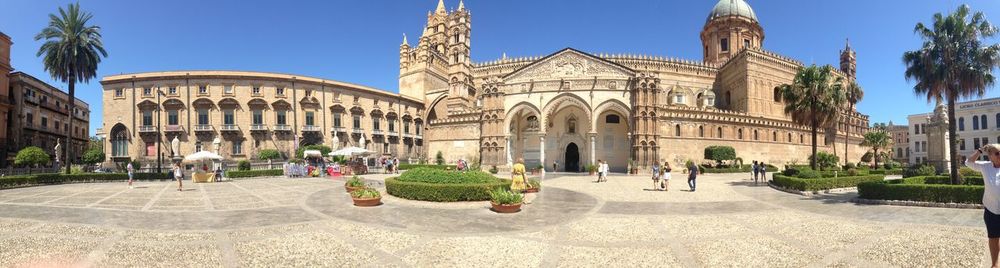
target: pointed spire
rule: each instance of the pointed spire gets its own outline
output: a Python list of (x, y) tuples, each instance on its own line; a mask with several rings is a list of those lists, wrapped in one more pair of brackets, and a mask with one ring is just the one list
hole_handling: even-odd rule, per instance
[(439, 1), (435, 10), (435, 13), (440, 14), (447, 14), (447, 12), (443, 0), (439, 0)]
[(505, 60), (507, 59), (507, 56), (505, 52), (503, 52), (502, 55), (502, 59)]
[(403, 38), (402, 45), (407, 46), (409, 46), (407, 39), (407, 37), (405, 33), (403, 33)]
[(459, 5), (457, 10), (460, 11), (464, 10), (465, 9), (464, 6), (464, 1), (462, 0), (460, 0)]

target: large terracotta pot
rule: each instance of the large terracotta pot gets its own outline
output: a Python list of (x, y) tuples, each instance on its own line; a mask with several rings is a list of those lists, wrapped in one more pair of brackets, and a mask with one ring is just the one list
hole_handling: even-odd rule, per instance
[(536, 193), (540, 191), (540, 188), (528, 188), (524, 190), (524, 193)]
[(369, 207), (381, 205), (381, 197), (364, 199), (356, 198), (352, 197), (355, 206), (364, 207)]
[(494, 211), (498, 213), (515, 213), (520, 211), (521, 203), (515, 204), (503, 205), (505, 204), (498, 204), (491, 201), (492, 209)]

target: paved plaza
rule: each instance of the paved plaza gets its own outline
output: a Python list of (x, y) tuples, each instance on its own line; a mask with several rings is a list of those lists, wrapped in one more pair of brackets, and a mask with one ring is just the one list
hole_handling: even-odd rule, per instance
[[(624, 267), (970, 267), (989, 266), (981, 210), (860, 205), (849, 202), (855, 193), (804, 197), (754, 185), (742, 174), (700, 176), (697, 192), (687, 192), (685, 180), (675, 179), (669, 192), (651, 191), (652, 182), (643, 176), (611, 176), (608, 183), (592, 183), (593, 177), (552, 173), (545, 178), (543, 190), (519, 214), (503, 215), (488, 211), (489, 202), (432, 203), (403, 200), (384, 195), (382, 207), (355, 208), (342, 186), (344, 180), (267, 178), (205, 184), (185, 183), (186, 191), (178, 192), (173, 182), (140, 182), (137, 189), (127, 189), (123, 183), (72, 184), (0, 190), (0, 266), (67, 264), (102, 267), (134, 266), (187, 267), (363, 266), (372, 267), (579, 267), (583, 266)], [(381, 187), (384, 175), (366, 176), (371, 185)]]

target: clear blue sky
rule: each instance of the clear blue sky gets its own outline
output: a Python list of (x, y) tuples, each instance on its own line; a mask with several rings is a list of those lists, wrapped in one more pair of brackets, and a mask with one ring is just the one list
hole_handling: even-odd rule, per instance
[[(396, 92), (398, 72), (398, 48), (403, 32), (410, 36), (412, 45), (426, 21), (426, 13), (435, 7), (437, 0), (375, 1), (214, 1), (173, 0), (164, 1), (81, 1), (82, 8), (95, 14), (93, 23), (101, 26), (109, 56), (98, 69), (98, 79), (80, 86), (77, 95), (92, 106), (91, 131), (102, 125), (99, 77), (111, 74), (171, 70), (211, 69), (280, 72), (326, 78), (367, 85)], [(920, 40), (911, 31), (916, 22), (929, 22), (934, 12), (948, 12), (965, 2), (1000, 25), (1000, 1), (992, 0), (843, 0), (839, 1), (749, 0), (765, 30), (764, 48), (810, 63), (837, 65), (845, 39), (849, 37), (858, 54), (858, 77), (867, 94), (859, 110), (870, 115), (872, 121), (905, 124), (906, 115), (931, 111), (931, 105), (912, 93), (912, 85), (903, 78), (902, 52), (919, 48)], [(546, 1), (519, 0), (513, 1), (468, 0), (465, 4), (472, 14), (472, 59), (476, 62), (497, 59), (504, 51), (509, 56), (544, 56), (566, 46), (593, 53), (637, 53), (701, 60), (699, 33), (715, 0), (683, 1), (640, 0)], [(1, 0), (0, 5), (0, 30), (13, 38), (12, 64), (17, 70), (26, 72), (61, 88), (66, 86), (48, 77), (35, 54), (40, 44), (32, 37), (47, 24), (47, 15), (72, 1), (28, 0)], [(445, 0), (449, 10), (457, 6), (458, 0)], [(986, 97), (1000, 96), (994, 87)]]

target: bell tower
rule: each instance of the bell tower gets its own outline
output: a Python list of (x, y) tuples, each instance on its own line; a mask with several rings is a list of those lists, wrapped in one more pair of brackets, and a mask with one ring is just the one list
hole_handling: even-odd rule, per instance
[(427, 21), (421, 35), (414, 46), (410, 45), (406, 36), (404, 35), (403, 42), (400, 46), (400, 63), (399, 90), (400, 94), (428, 102), (426, 93), (441, 90), (448, 88), (449, 84), (450, 63), (447, 55), (447, 27), (449, 15), (445, 8), (443, 0), (439, 0), (436, 9), (427, 13)]
[(840, 58), (840, 69), (848, 78), (852, 80), (856, 78), (856, 53), (851, 47), (848, 39), (845, 46), (845, 49), (841, 51)]
[(448, 111), (460, 111), (472, 108), (476, 93), (475, 87), (472, 83), (471, 63), (470, 58), (470, 49), (471, 17), (469, 12), (464, 6), (464, 1), (460, 0), (458, 9), (448, 15), (447, 20), (447, 53), (449, 60), (449, 97), (447, 103)]

